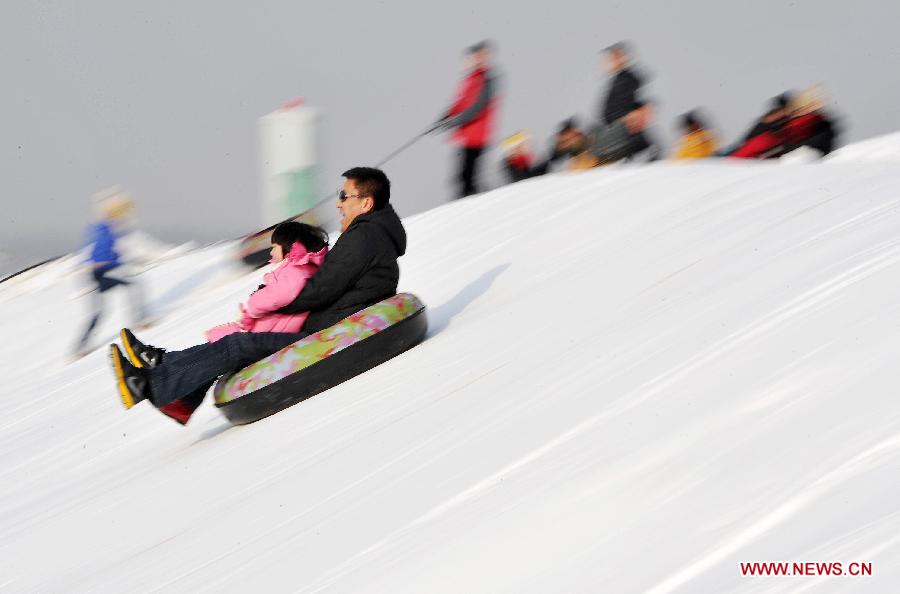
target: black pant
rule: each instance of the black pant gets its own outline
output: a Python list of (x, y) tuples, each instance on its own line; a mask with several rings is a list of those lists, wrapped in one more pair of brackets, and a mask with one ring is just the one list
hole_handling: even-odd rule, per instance
[(461, 149), (459, 154), (460, 162), (460, 166), (458, 176), (458, 180), (460, 184), (460, 197), (464, 197), (478, 193), (476, 186), (476, 182), (478, 174), (478, 162), (484, 150), (484, 147), (466, 147)]
[(91, 317), (76, 347), (76, 352), (81, 352), (86, 348), (92, 334), (101, 318), (103, 310), (104, 293), (120, 286), (128, 288), (130, 292), (130, 300), (132, 320), (133, 325), (144, 320), (145, 314), (140, 286), (124, 278), (116, 267), (111, 268), (95, 268), (92, 272), (92, 276), (95, 283), (95, 290), (91, 296)]
[(167, 351), (163, 356), (162, 364), (150, 370), (150, 389), (152, 403), (159, 407), (180, 399), (190, 400), (192, 405), (198, 405), (205, 394), (220, 375), (239, 370), (309, 335), (309, 332), (291, 333), (253, 333), (241, 332), (225, 336), (216, 342), (197, 345), (181, 351)]

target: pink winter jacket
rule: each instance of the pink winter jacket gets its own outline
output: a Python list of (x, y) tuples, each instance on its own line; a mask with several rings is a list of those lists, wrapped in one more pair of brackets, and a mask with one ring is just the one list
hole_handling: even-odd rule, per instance
[(285, 314), (273, 313), (278, 309), (292, 302), (300, 293), (308, 280), (319, 268), (327, 255), (328, 247), (310, 254), (302, 244), (295, 242), (286, 257), (276, 269), (264, 275), (264, 286), (251, 295), (246, 306), (241, 307), (244, 313), (241, 323), (232, 322), (213, 327), (206, 332), (208, 342), (214, 342), (227, 335), (245, 330), (252, 332), (283, 332), (293, 333), (301, 331), (309, 312), (297, 314)]

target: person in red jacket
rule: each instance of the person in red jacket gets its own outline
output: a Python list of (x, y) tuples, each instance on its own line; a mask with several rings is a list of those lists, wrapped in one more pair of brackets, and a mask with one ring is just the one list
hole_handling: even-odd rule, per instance
[(787, 120), (792, 96), (791, 92), (786, 92), (772, 99), (770, 108), (752, 127), (738, 144), (721, 152), (720, 156), (728, 156), (736, 158), (764, 159), (780, 157), (785, 152), (786, 144), (786, 138), (784, 134), (784, 127)]
[(466, 53), (469, 67), (469, 72), (459, 85), (456, 99), (451, 106), (432, 128), (429, 132), (439, 132), (454, 129), (452, 141), (460, 147), (459, 158), (458, 181), (460, 185), (459, 197), (464, 197), (477, 193), (478, 162), (491, 139), (494, 130), (498, 102), (495, 79), (490, 66), (490, 56), (491, 48), (489, 42), (483, 41), (468, 48)]

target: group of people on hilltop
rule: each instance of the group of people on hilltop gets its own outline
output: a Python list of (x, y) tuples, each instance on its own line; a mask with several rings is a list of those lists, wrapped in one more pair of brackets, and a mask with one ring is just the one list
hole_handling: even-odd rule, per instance
[(691, 112), (682, 116), (681, 127), (682, 135), (673, 157), (675, 159), (692, 159), (718, 156), (751, 159), (763, 159), (778, 158), (802, 147), (806, 147), (815, 151), (821, 156), (829, 154), (834, 148), (837, 132), (836, 125), (824, 107), (824, 92), (820, 86), (815, 86), (793, 95), (787, 91), (772, 100), (769, 108), (733, 146), (722, 149), (718, 148), (715, 136), (697, 112)]
[[(641, 96), (645, 78), (632, 66), (631, 53), (627, 45), (620, 42), (603, 50), (604, 66), (610, 76), (608, 87), (601, 99), (595, 122), (587, 127), (580, 126), (575, 117), (565, 120), (552, 138), (547, 156), (541, 160), (532, 150), (529, 135), (522, 131), (502, 140), (503, 169), (508, 180), (512, 182), (544, 174), (564, 161), (569, 170), (585, 169), (621, 161), (653, 161), (661, 158), (662, 151), (649, 132), (654, 118), (653, 103)], [(824, 91), (819, 87), (814, 87), (795, 95), (784, 93), (775, 98), (770, 107), (735, 145), (723, 149), (701, 113), (695, 109), (679, 119), (680, 137), (671, 158), (678, 160), (717, 157), (763, 159), (779, 157), (801, 147), (808, 147), (825, 156), (834, 148), (837, 131), (833, 120), (825, 110)], [(459, 185), (458, 197), (464, 197), (478, 192), (479, 163), (490, 143), (498, 114), (498, 86), (490, 64), (491, 45), (486, 40), (467, 49), (468, 73), (461, 83), (455, 101), (428, 132), (433, 133), (453, 130), (453, 141), (460, 146), (456, 179)]]
[(586, 128), (580, 126), (574, 117), (563, 122), (554, 136), (546, 159), (538, 162), (533, 156), (527, 134), (521, 133), (508, 138), (502, 144), (505, 156), (503, 165), (509, 179), (514, 181), (545, 173), (560, 162), (565, 161), (570, 170), (586, 169), (625, 160), (641, 162), (655, 161), (661, 157), (662, 151), (650, 132), (654, 117), (653, 103), (642, 96), (643, 76), (632, 67), (628, 49), (624, 43), (618, 43), (603, 51), (604, 65), (610, 76), (609, 86), (599, 103), (595, 123)]

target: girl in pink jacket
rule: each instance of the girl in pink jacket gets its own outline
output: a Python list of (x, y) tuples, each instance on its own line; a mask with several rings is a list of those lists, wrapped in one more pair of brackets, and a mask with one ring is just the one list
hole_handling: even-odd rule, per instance
[(328, 251), (328, 234), (320, 228), (302, 223), (292, 221), (278, 225), (272, 233), (271, 263), (281, 262), (280, 266), (264, 275), (264, 283), (250, 296), (246, 306), (240, 304), (241, 320), (216, 326), (206, 332), (208, 342), (214, 342), (229, 334), (242, 331), (295, 333), (301, 331), (309, 312), (298, 314), (278, 314), (277, 310), (293, 301), (300, 293), (308, 280), (320, 267)]

